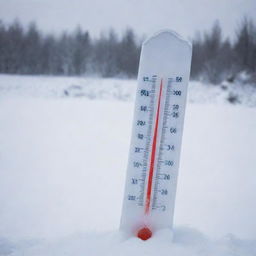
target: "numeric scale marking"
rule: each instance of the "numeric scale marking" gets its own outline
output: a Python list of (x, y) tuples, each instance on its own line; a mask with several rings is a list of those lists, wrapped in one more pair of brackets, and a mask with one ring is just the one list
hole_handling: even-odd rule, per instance
[(150, 160), (149, 175), (147, 189), (145, 207), (145, 214), (148, 214), (150, 209), (151, 196), (152, 188), (152, 184), (154, 172), (155, 163), (156, 153), (156, 146), (158, 133), (159, 123), (160, 107), (162, 94), (163, 80), (164, 79), (161, 79), (160, 90), (158, 98), (158, 103), (157, 108), (156, 119), (154, 127), (155, 127), (154, 129), (153, 142), (152, 147)]
[[(161, 172), (161, 165), (164, 164), (163, 155), (163, 150), (171, 150), (171, 146), (165, 144), (165, 135), (167, 131), (168, 127), (168, 121), (171, 117), (170, 104), (171, 84), (173, 80), (172, 78), (168, 78), (168, 83), (166, 91), (166, 100), (162, 99), (162, 92), (164, 88), (163, 78), (161, 78), (160, 83), (157, 102), (157, 108), (155, 111), (154, 108), (156, 97), (156, 88), (157, 77), (158, 76), (154, 75), (151, 80), (145, 80), (152, 84), (152, 89), (148, 95), (152, 97), (149, 104), (148, 111), (150, 112), (148, 120), (148, 127), (147, 136), (145, 136), (146, 144), (143, 160), (143, 165), (144, 169), (140, 181), (141, 181), (140, 192), (139, 203), (142, 207), (144, 204), (144, 213), (149, 215), (150, 209), (150, 205), (152, 204), (153, 209), (160, 209), (165, 210), (165, 206), (157, 206), (157, 193), (166, 192), (167, 190), (162, 191), (158, 189), (159, 181), (157, 180), (170, 180), (170, 175)], [(161, 132), (161, 138), (158, 153), (157, 150), (157, 144), (159, 136), (159, 125), (161, 114), (163, 119), (163, 126)], [(164, 101), (164, 113), (162, 114), (160, 108)], [(145, 186), (146, 178), (146, 173), (149, 169), (148, 180)], [(153, 179), (156, 179), (154, 189), (152, 192), (153, 183)], [(148, 163), (149, 153), (151, 151), (150, 159), (150, 163)], [(174, 161), (169, 161), (172, 166)], [(144, 195), (146, 192), (146, 198), (144, 201)], [(172, 147), (172, 151), (174, 151), (174, 147)], [(151, 137), (153, 140), (151, 144)], [(153, 192), (153, 198), (151, 197)], [(152, 134), (152, 129), (153, 131), (153, 137)]]

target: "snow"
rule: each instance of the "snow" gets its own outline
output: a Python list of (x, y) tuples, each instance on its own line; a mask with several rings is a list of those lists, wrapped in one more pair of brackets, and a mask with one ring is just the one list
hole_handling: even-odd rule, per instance
[(146, 242), (140, 240), (136, 238), (131, 238), (127, 239), (123, 234), (117, 232), (105, 233), (88, 233), (78, 234), (60, 239), (56, 241), (48, 241), (32, 242), (29, 244), (19, 244), (13, 249), (13, 253), (11, 255), (41, 256), (50, 255), (89, 255), (93, 256), (104, 255), (110, 256), (117, 255), (158, 255), (165, 256), (170, 255), (185, 256), (189, 255), (193, 256), (210, 255), (208, 256), (223, 255), (227, 256), (242, 255), (255, 255), (255, 241), (243, 240), (238, 239), (230, 235), (220, 240), (212, 241), (204, 235), (196, 230), (187, 228), (176, 228), (173, 239), (169, 230), (161, 230), (156, 233), (155, 236)]
[[(256, 223), (254, 219), (256, 215), (256, 180), (255, 163), (256, 141), (256, 109), (251, 107), (246, 103), (233, 105), (224, 100), (226, 91), (213, 87), (221, 94), (213, 99), (211, 89), (207, 92), (199, 82), (190, 84), (190, 98), (186, 113), (182, 153), (177, 195), (173, 233), (169, 230), (162, 230), (154, 234), (153, 238), (145, 242), (133, 237), (128, 237), (118, 231), (120, 218), (131, 129), (134, 93), (136, 82), (132, 80), (85, 78), (11, 76), (1, 75), (0, 82), (0, 255), (152, 255), (242, 255), (256, 255)], [(83, 95), (70, 94), (66, 97), (64, 92), (70, 85), (80, 85)], [(200, 95), (206, 95), (204, 101), (195, 100)]]
[(90, 99), (108, 99), (129, 100), (133, 99), (136, 87), (136, 80), (114, 79), (111, 78), (107, 79), (88, 78), (78, 77), (66, 77), (34, 76), (0, 75), (0, 97), (20, 97), (28, 98), (27, 97), (43, 98), (84, 97)]
[[(134, 101), (136, 88), (137, 84), (136, 80), (132, 80), (111, 78), (100, 79), (96, 78), (78, 77), (35, 76), (17, 75), (6, 75), (0, 74), (0, 99), (12, 98), (16, 97), (21, 98), (61, 98), (78, 97), (86, 98), (91, 100), (96, 99), (130, 101)], [(256, 86), (240, 83), (236, 84), (225, 82), (220, 86), (206, 85), (201, 82), (194, 81), (190, 81), (188, 95), (188, 102), (193, 103), (213, 103), (224, 104), (229, 103), (228, 99), (230, 95), (236, 95), (238, 100), (235, 104), (240, 104), (251, 107), (256, 107)]]

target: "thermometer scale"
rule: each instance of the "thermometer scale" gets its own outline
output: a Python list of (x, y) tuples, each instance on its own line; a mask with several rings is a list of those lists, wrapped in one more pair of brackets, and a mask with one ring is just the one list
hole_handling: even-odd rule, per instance
[(131, 235), (135, 235), (144, 240), (150, 238), (155, 231), (162, 228), (172, 228), (173, 222), (174, 207), (180, 156), (187, 89), (189, 78), (192, 50), (190, 43), (183, 39), (178, 35), (171, 31), (163, 31), (151, 37), (143, 43), (140, 60), (133, 126), (125, 188), (122, 215), (120, 228)]

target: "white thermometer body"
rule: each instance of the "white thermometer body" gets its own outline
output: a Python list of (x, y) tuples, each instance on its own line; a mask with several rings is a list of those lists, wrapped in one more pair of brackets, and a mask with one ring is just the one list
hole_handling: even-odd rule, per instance
[(121, 229), (131, 234), (138, 235), (142, 240), (145, 236), (139, 233), (147, 232), (152, 234), (156, 230), (162, 228), (172, 228), (177, 181), (179, 165), (187, 89), (189, 78), (192, 50), (191, 45), (186, 41), (179, 37), (176, 33), (169, 31), (163, 31), (150, 38), (143, 43), (140, 60), (134, 118), (128, 165), (124, 198), (121, 222)]

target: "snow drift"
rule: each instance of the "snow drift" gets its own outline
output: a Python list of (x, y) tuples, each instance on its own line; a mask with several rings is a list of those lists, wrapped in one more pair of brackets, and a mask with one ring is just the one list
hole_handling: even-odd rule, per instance
[[(126, 89), (128, 95), (132, 95), (134, 81), (125, 80), (119, 83), (126, 83), (127, 87), (118, 86), (118, 80), (92, 80), (94, 85), (88, 85), (96, 99), (91, 101), (86, 97), (65, 96), (57, 97), (55, 92), (63, 92), (69, 83), (63, 78), (54, 78), (28, 77), (22, 78), (6, 76), (1, 76), (1, 89), (0, 106), (0, 255), (168, 255), (256, 255), (256, 225), (254, 220), (256, 195), (255, 153), (256, 149), (256, 109), (247, 107), (242, 104), (236, 106), (223, 102), (219, 104), (206, 103), (207, 100), (189, 104), (186, 113), (182, 155), (175, 213), (175, 228), (173, 233), (168, 230), (162, 230), (154, 234), (153, 238), (145, 242), (118, 232), (125, 175), (128, 154), (133, 107), (133, 96), (121, 97), (112, 97), (119, 90), (121, 96)], [(198, 84), (197, 95), (206, 95), (202, 86)], [(44, 79), (46, 88), (39, 86)], [(85, 88), (87, 80), (83, 80)]]

